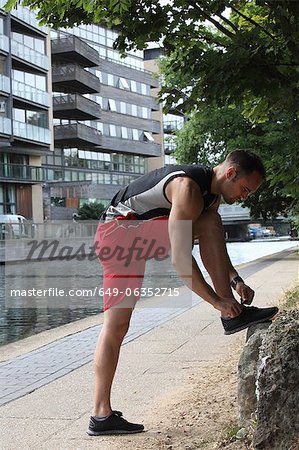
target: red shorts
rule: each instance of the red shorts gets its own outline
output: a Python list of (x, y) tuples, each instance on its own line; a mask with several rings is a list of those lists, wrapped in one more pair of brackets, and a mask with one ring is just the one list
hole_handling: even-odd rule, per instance
[(162, 260), (168, 258), (170, 245), (168, 231), (168, 217), (157, 218), (144, 221), (137, 220), (135, 216), (132, 214), (126, 217), (120, 216), (111, 221), (99, 223), (95, 238), (96, 253), (104, 269), (103, 286), (103, 302), (105, 310), (117, 305), (121, 307), (125, 307), (127, 303), (123, 300), (130, 298), (134, 302), (138, 300), (140, 296), (140, 289), (142, 285), (145, 271), (146, 261), (153, 258), (157, 260)]

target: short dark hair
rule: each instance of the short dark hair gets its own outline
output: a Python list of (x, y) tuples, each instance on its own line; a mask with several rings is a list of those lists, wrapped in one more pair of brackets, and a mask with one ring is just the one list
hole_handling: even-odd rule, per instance
[(225, 162), (230, 163), (237, 166), (243, 174), (248, 175), (255, 171), (258, 172), (263, 180), (266, 178), (266, 172), (265, 167), (261, 159), (257, 154), (250, 150), (237, 149), (227, 155)]

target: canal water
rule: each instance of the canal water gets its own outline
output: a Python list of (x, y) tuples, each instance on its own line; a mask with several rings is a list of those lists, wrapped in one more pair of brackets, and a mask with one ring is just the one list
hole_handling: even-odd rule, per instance
[[(102, 273), (98, 261), (94, 259), (68, 262), (62, 261), (22, 262), (9, 265), (9, 270), (4, 265), (0, 266), (0, 346), (8, 343), (17, 341), (46, 330), (81, 319), (88, 316), (97, 314), (102, 311), (102, 302), (99, 293), (83, 299), (80, 295), (71, 298), (60, 300), (59, 304), (50, 298), (43, 299), (44, 303), (35, 303), (35, 299), (22, 297), (17, 301), (13, 302), (7, 298), (7, 280), (14, 289), (28, 289), (34, 286), (41, 289), (50, 287), (58, 289), (72, 288), (72, 290), (95, 287), (101, 288)], [(271, 254), (291, 248), (296, 248), (296, 243), (291, 241), (264, 241), (254, 241), (243, 243), (227, 243), (228, 251), (233, 265), (243, 264)], [(152, 267), (147, 272), (144, 287), (163, 286), (173, 288), (181, 284), (173, 269), (167, 268), (159, 272)], [(204, 275), (208, 275), (200, 262), (198, 246), (194, 246), (194, 255)]]

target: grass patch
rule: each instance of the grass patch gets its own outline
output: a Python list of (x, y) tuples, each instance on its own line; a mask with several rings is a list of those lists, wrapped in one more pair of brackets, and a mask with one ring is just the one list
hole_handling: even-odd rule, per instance
[(283, 308), (287, 309), (298, 308), (299, 306), (299, 282), (297, 282), (295, 286), (289, 290), (285, 292), (284, 296), (282, 299), (282, 304)]

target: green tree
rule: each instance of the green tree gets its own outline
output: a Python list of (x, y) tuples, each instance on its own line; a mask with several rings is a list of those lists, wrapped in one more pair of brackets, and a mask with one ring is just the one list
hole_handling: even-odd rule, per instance
[(87, 203), (83, 204), (79, 209), (78, 207), (78, 219), (81, 220), (99, 220), (99, 219), (105, 208), (103, 204), (99, 202), (95, 201), (96, 202)]
[[(99, 23), (120, 32), (114, 46), (123, 53), (133, 48), (144, 49), (149, 41), (162, 41), (168, 56), (162, 63), (163, 85), (161, 96), (168, 109), (176, 103), (183, 112), (200, 111), (206, 108), (237, 108), (244, 119), (244, 125), (250, 128), (248, 135), (228, 140), (225, 151), (234, 143), (240, 145), (240, 141), (247, 141), (241, 146), (257, 148), (254, 142), (263, 143), (267, 151), (262, 150), (269, 173), (268, 184), (270, 197), (281, 198), (294, 206), (297, 190), (299, 94), (299, 2), (291, 0), (174, 0), (167, 3), (156, 0), (30, 0), (22, 0), (23, 5), (39, 9), (38, 16), (43, 23), (55, 27), (70, 27), (82, 24)], [(208, 136), (213, 133), (213, 124), (207, 120), (205, 133), (200, 133), (201, 154), (210, 160), (223, 151), (224, 143)], [(191, 161), (196, 159), (196, 148), (189, 147)], [(13, 7), (19, 0), (7, 0), (8, 9)], [(229, 128), (235, 128), (234, 122), (230, 122)], [(187, 131), (191, 132), (191, 125), (187, 124)]]
[(206, 107), (195, 112), (191, 115), (190, 119), (182, 129), (177, 132), (177, 148), (174, 154), (179, 163), (201, 163), (214, 165), (222, 161), (229, 152), (237, 148), (250, 148), (260, 155), (264, 161), (267, 169), (267, 179), (257, 193), (249, 197), (244, 205), (250, 207), (252, 215), (256, 217), (262, 215), (264, 219), (295, 210), (299, 191), (297, 166), (292, 166), (293, 161), (292, 154), (294, 148), (299, 139), (299, 133), (293, 135), (287, 115), (275, 121), (267, 121), (260, 124), (254, 124), (242, 114), (242, 107)]

